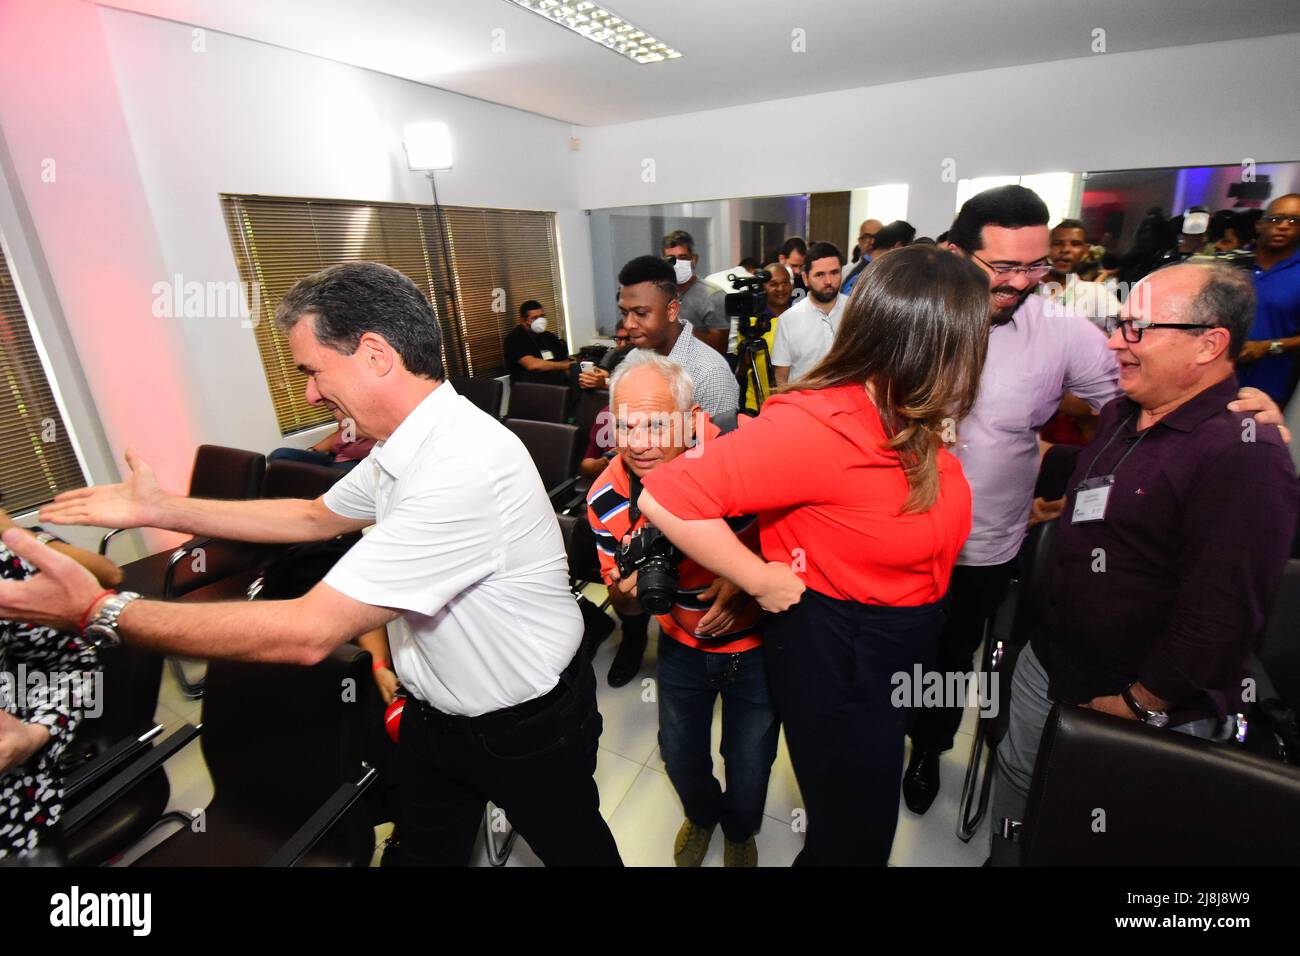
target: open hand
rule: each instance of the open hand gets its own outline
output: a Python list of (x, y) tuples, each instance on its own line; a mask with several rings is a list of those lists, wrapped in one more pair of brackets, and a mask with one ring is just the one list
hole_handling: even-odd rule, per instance
[(128, 449), (125, 458), (130, 472), (125, 482), (78, 489), (58, 494), (52, 503), (42, 508), (39, 514), (41, 520), (55, 524), (89, 525), (112, 528), (133, 528), (153, 525), (157, 522), (162, 503), (166, 496), (160, 488), (150, 466)]

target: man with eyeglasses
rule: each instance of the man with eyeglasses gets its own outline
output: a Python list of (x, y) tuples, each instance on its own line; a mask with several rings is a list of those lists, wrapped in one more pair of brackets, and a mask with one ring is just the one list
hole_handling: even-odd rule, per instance
[(845, 275), (842, 286), (843, 291), (847, 294), (858, 276), (872, 260), (872, 252), (877, 235), (882, 227), (882, 223), (875, 219), (867, 219), (861, 224), (858, 233), (857, 248), (858, 256), (852, 269)]
[[(1017, 862), (1010, 822), (1022, 821), (1042, 730), (1054, 701), (1071, 704), (1204, 738), (1227, 739), (1241, 710), (1249, 655), (1291, 550), (1300, 504), (1300, 484), (1280, 433), (1228, 408), (1239, 389), (1232, 370), (1254, 315), (1255, 297), (1249, 276), (1224, 264), (1178, 264), (1144, 278), (1127, 300), (1106, 345), (1118, 360), (1123, 395), (1104, 407), (1095, 439), (1078, 453), (1058, 531), (1044, 623), (1018, 657), (1011, 688), (1008, 732), (998, 747), (992, 845), (994, 862)], [(1079, 840), (1097, 839), (1087, 818), (1077, 821)], [(1131, 782), (1139, 790), (1157, 787), (1159, 781), (1139, 776)]]
[(1300, 194), (1288, 194), (1273, 200), (1256, 227), (1257, 239), (1253, 272), (1257, 302), (1255, 319), (1237, 361), (1237, 375), (1240, 382), (1267, 392), (1280, 406), (1286, 404), (1295, 386), (1297, 354), (1300, 350)]
[[(990, 278), (990, 335), (978, 397), (970, 414), (957, 425), (953, 451), (961, 461), (972, 492), (972, 530), (954, 569), (949, 592), (949, 616), (941, 635), (934, 670), (942, 675), (971, 673), (985, 626), (1005, 598), (1030, 519), (1040, 460), (1038, 431), (1053, 417), (1067, 391), (1097, 410), (1116, 396), (1120, 371), (1104, 334), (1080, 314), (1048, 315), (1043, 298), (1032, 293), (1050, 269), (1047, 207), (1033, 191), (1015, 184), (982, 191), (963, 205), (948, 235), (948, 248), (976, 263)], [(940, 706), (923, 708), (911, 729), (912, 752), (902, 786), (905, 802), (914, 813), (926, 813), (940, 787), (939, 759), (953, 745), (965, 700), (947, 700)], [(1279, 409), (1261, 393), (1235, 403), (1237, 410), (1266, 411), (1260, 422), (1281, 422)]]
[(605, 355), (589, 370), (581, 371), (578, 378), (579, 387), (586, 390), (595, 389), (605, 389), (614, 370), (629, 353), (632, 349), (627, 331), (622, 318), (617, 319), (614, 335), (615, 347), (606, 351)]
[[(916, 228), (904, 220), (895, 220), (879, 230), (874, 239), (872, 261), (877, 261), (887, 253), (912, 243), (916, 236)], [(853, 287), (860, 279), (863, 273), (860, 269), (842, 284), (841, 293), (846, 296), (850, 295)]]

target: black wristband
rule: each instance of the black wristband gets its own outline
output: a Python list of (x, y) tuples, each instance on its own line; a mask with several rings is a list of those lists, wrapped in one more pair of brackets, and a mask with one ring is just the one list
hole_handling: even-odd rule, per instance
[(1138, 703), (1132, 692), (1132, 684), (1122, 690), (1121, 695), (1125, 702), (1130, 708), (1138, 719), (1144, 721), (1153, 715)]

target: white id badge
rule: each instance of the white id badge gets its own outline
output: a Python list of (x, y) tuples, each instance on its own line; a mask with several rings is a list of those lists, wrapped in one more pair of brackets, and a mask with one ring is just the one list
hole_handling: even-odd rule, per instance
[(554, 359), (554, 355), (551, 350), (543, 349), (541, 352), (541, 356), (543, 360), (549, 361)]
[(1072, 519), (1072, 523), (1076, 524), (1103, 520), (1114, 479), (1112, 474), (1082, 481), (1076, 490), (1076, 496)]

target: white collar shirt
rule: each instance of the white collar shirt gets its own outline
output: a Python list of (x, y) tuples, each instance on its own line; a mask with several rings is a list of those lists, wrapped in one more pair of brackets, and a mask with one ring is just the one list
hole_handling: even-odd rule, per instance
[(848, 297), (839, 293), (829, 314), (818, 308), (811, 296), (806, 296), (783, 313), (777, 326), (771, 351), (772, 365), (789, 367), (789, 382), (802, 378), (828, 354), (843, 315)]
[(528, 701), (552, 690), (581, 643), (582, 617), (569, 591), (566, 553), (557, 521), (539, 475), (525, 447), (513, 433), (460, 395), (444, 380), (404, 419), (390, 437), (324, 495), (329, 510), (349, 518), (374, 520), (375, 526), (329, 571), (324, 583), (355, 600), (404, 612), (387, 627), (394, 668), (404, 687), (445, 714), (476, 716)]

